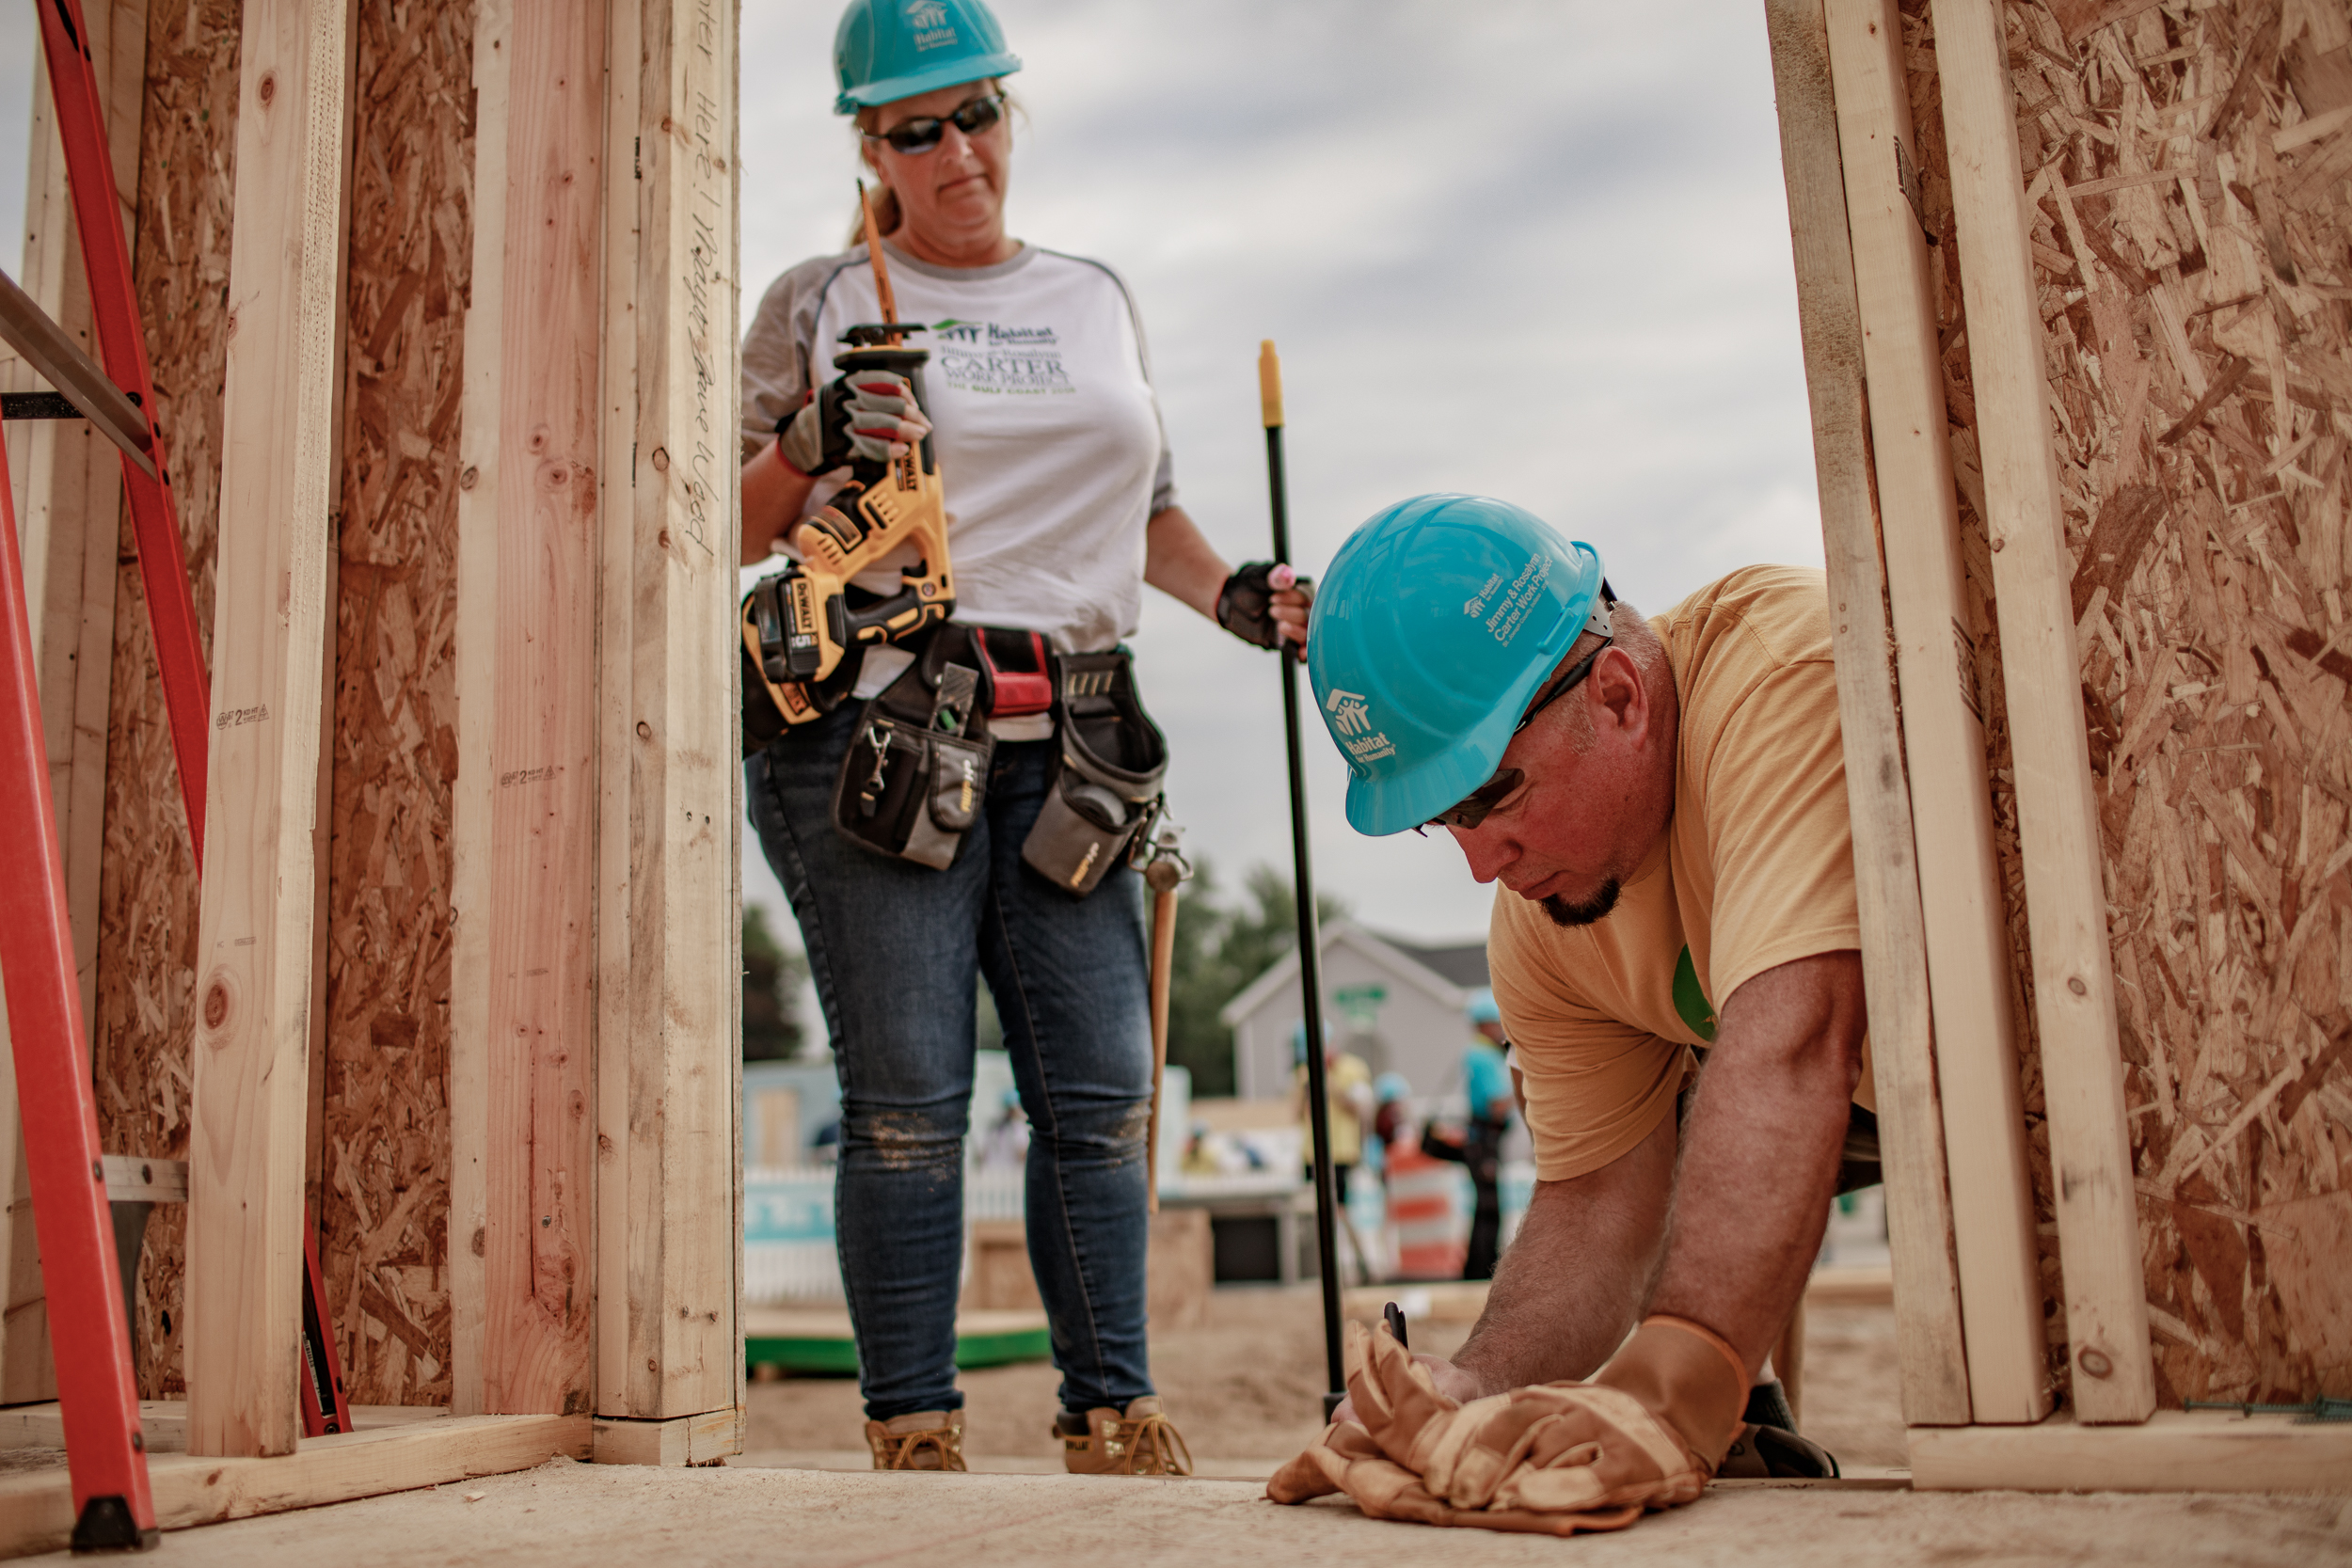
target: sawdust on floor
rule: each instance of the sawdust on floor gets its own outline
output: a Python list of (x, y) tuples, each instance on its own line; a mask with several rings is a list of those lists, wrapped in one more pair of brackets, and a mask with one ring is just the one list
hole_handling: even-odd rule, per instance
[[(1226, 1461), (1285, 1460), (1316, 1438), (1325, 1376), (1319, 1291), (1309, 1285), (1290, 1288), (1225, 1288), (1213, 1292), (1205, 1326), (1152, 1335), (1152, 1369), (1166, 1406), (1198, 1459)], [(1899, 1466), (1905, 1465), (1892, 1308), (1844, 1307), (1808, 1310), (1804, 1427), (1850, 1466)], [(751, 1385), (745, 1460), (791, 1463), (784, 1454), (841, 1453), (861, 1461), (864, 1418), (856, 1383), (851, 1377), (791, 1377)], [(967, 1371), (959, 1380), (965, 1396), (965, 1452), (982, 1469), (993, 1459), (1058, 1468), (1058, 1447), (1048, 1431), (1057, 1406), (1058, 1375), (1049, 1364), (1039, 1363)], [(1419, 1322), (1409, 1327), (1414, 1349), (1449, 1354), (1468, 1337), (1468, 1323)]]

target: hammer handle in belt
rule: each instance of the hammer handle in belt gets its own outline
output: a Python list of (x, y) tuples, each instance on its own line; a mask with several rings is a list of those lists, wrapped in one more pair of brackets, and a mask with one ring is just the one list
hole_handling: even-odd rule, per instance
[(1159, 1212), (1158, 1181), (1162, 1090), (1168, 1049), (1170, 989), (1178, 892), (1172, 887), (1155, 894), (1150, 990), (1150, 1009), (1153, 1059), (1152, 1104), (1147, 1148), (1150, 1213)]

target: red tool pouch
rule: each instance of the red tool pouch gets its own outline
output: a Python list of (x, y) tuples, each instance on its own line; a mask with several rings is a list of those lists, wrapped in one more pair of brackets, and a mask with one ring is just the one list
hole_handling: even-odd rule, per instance
[(984, 685), (993, 694), (988, 712), (991, 718), (1011, 718), (1045, 712), (1053, 705), (1054, 685), (1047, 646), (1041, 633), (1006, 628), (972, 627), (972, 643), (983, 668)]

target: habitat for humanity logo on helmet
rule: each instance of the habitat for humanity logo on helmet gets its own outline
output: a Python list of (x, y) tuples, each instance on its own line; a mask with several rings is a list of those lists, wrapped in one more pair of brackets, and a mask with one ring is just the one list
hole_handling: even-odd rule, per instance
[(1368, 701), (1363, 695), (1334, 688), (1326, 701), (1326, 710), (1331, 715), (1329, 726), (1353, 762), (1366, 763), (1394, 754), (1395, 748), (1384, 732), (1374, 732), (1368, 714)]
[(909, 0), (904, 11), (909, 24), (914, 31), (913, 41), (917, 51), (954, 44), (957, 40), (956, 31), (947, 22), (947, 8), (942, 0)]

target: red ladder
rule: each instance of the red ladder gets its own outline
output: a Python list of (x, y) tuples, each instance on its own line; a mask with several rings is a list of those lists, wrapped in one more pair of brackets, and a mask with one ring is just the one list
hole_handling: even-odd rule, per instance
[[(35, 673), (31, 625), (4, 447), (0, 449), (0, 980), (5, 991), (72, 1483), (75, 1551), (151, 1547), (158, 1543), (119, 1271), (113, 1240)], [(202, 864), (209, 691), (131, 269), (81, 0), (36, 0), (103, 370), (0, 274), (0, 328), (67, 400), (122, 449), (123, 478), (196, 865)], [(351, 1430), (314, 1248), (307, 1240), (303, 1411), (310, 1434)]]

